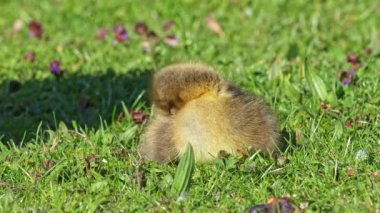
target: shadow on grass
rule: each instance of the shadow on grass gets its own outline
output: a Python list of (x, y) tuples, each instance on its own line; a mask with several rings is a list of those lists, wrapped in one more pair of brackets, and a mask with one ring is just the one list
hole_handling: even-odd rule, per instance
[[(90, 128), (97, 128), (100, 124), (100, 117), (110, 123), (114, 117), (118, 115), (122, 110), (121, 102), (124, 102), (129, 109), (138, 96), (149, 87), (151, 70), (130, 70), (122, 75), (109, 68), (105, 74), (95, 76), (75, 74), (64, 75), (61, 79), (49, 78), (41, 81), (37, 80), (29, 81), (22, 84), (13, 80), (9, 80), (0, 85), (0, 137), (3, 142), (13, 140), (16, 144), (20, 143), (25, 133), (25, 142), (34, 137), (38, 127), (42, 121), (42, 129), (55, 129), (56, 125), (56, 121), (64, 121), (69, 128), (74, 120), (80, 126), (86, 126)], [(141, 100), (146, 103), (146, 93)]]
[(289, 131), (284, 129), (281, 131), (280, 138), (279, 149), (281, 152), (285, 152), (288, 148), (290, 146), (296, 146), (297, 144), (296, 140), (296, 136), (295, 132)]

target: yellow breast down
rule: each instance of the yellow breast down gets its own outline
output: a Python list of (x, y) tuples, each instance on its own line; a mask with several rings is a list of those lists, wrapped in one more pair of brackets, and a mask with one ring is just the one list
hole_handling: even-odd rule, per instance
[(179, 150), (179, 154), (182, 155), (185, 150), (187, 142), (193, 146), (196, 161), (205, 162), (210, 161), (217, 157), (220, 151), (225, 151), (228, 153), (235, 153), (237, 150), (236, 142), (234, 142), (228, 118), (226, 118), (223, 106), (221, 101), (211, 94), (207, 94), (197, 99), (195, 99), (187, 103), (177, 114), (174, 123), (174, 138), (176, 149)]

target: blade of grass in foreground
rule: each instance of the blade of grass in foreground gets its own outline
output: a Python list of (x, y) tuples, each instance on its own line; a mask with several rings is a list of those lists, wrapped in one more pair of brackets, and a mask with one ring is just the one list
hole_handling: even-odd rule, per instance
[(324, 101), (328, 101), (330, 103), (334, 105), (336, 104), (336, 97), (334, 93), (329, 93), (328, 94), (326, 85), (324, 82), (315, 72), (308, 67), (308, 63), (307, 58), (305, 58), (304, 63), (304, 65), (302, 67), (304, 74), (305, 72), (306, 79), (309, 85), (312, 89), (314, 94), (317, 94), (320, 100)]
[(305, 59), (303, 67), (306, 78), (309, 85), (312, 89), (319, 97), (322, 101), (326, 101), (328, 97), (328, 93), (327, 92), (326, 87), (322, 79), (314, 72), (308, 68), (308, 63), (307, 59)]
[(182, 192), (186, 191), (189, 185), (192, 174), (195, 166), (195, 162), (193, 149), (190, 143), (189, 142), (184, 153), (176, 170), (176, 172), (172, 186), (171, 190), (175, 195), (179, 196)]

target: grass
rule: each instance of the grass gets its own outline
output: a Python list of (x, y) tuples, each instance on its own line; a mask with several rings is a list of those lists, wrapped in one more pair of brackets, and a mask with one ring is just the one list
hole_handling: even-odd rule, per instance
[[(177, 1), (42, 1), (3, 0), (0, 9), (0, 180), (0, 212), (21, 211), (43, 212), (48, 211), (82, 212), (103, 211), (177, 211), (218, 212), (222, 211), (245, 212), (253, 205), (267, 202), (268, 198), (289, 196), (297, 206), (307, 206), (305, 211), (362, 212), (380, 212), (380, 122), (379, 117), (380, 96), (377, 91), (380, 86), (380, 22), (379, 3), (371, 0), (355, 1), (228, 1), (211, 1), (202, 4), (195, 0)], [(181, 60), (199, 60), (215, 66), (222, 74), (247, 90), (262, 95), (278, 115), (282, 129), (293, 134), (290, 145), (281, 156), (289, 161), (284, 164), (273, 158), (257, 154), (245, 159), (238, 157), (219, 159), (213, 164), (196, 164), (189, 189), (182, 201), (170, 193), (177, 165), (159, 165), (153, 162), (141, 162), (136, 149), (142, 128), (134, 123), (128, 110), (144, 109), (147, 114), (151, 110), (146, 94), (150, 75), (159, 67)], [(134, 32), (134, 24), (142, 20), (159, 35), (174, 34), (181, 41), (175, 49), (161, 42), (148, 53), (143, 52), (141, 46), (143, 39)], [(112, 31), (103, 42), (96, 39), (97, 28), (111, 27), (117, 24), (124, 24), (130, 36), (129, 42), (113, 45)], [(350, 70), (352, 66), (345, 58), (351, 51), (360, 56), (361, 68), (356, 72), (355, 81), (344, 87), (337, 73), (342, 69)], [(18, 33), (11, 33), (15, 20), (21, 20), (27, 25), (31, 20), (41, 21), (44, 29), (44, 39), (29, 38), (26, 25)], [(222, 37), (207, 28), (206, 19), (210, 14), (220, 23), (226, 35)], [(49, 72), (51, 60), (60, 60), (65, 71), (63, 78), (57, 79)], [(173, 20), (176, 24), (168, 33), (161, 28), (165, 20)], [(24, 55), (29, 51), (36, 52), (36, 60), (33, 64), (25, 60)], [(365, 47), (373, 48), (371, 56), (364, 52)], [(320, 103), (330, 103), (332, 108), (324, 109)]]

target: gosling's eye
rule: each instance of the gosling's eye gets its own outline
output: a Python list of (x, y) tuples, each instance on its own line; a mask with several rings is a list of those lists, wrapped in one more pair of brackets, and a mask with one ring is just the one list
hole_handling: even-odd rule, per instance
[(176, 113), (174, 101), (169, 101), (168, 104), (168, 110), (169, 114), (174, 115)]
[(176, 109), (173, 107), (169, 109), (169, 114), (174, 115), (176, 114)]

